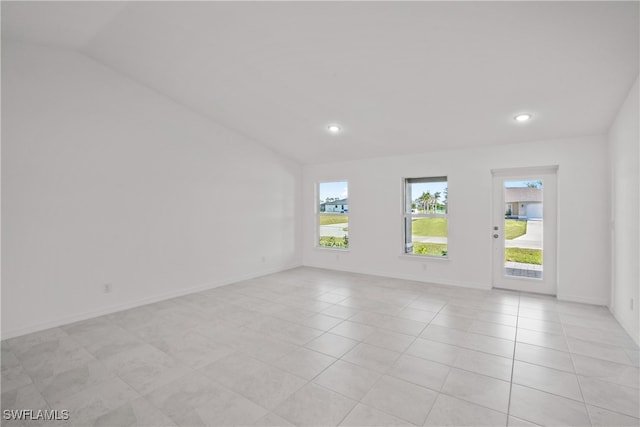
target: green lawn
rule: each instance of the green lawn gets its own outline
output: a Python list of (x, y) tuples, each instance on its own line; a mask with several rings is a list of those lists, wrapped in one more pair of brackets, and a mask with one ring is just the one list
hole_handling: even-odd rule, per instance
[(348, 223), (348, 216), (340, 215), (321, 215), (320, 218), (320, 225), (328, 225), (342, 223)]
[(447, 252), (447, 244), (435, 243), (430, 243), (414, 242), (413, 251), (414, 254), (428, 255), (437, 256), (446, 256)]
[(421, 236), (443, 237), (447, 237), (447, 218), (420, 218), (412, 221), (412, 235)]
[(527, 222), (518, 220), (511, 219), (507, 219), (505, 222), (505, 236), (506, 240), (511, 240), (520, 236), (526, 234)]
[(542, 250), (538, 249), (509, 248), (505, 248), (505, 261), (510, 261), (531, 264), (542, 265)]

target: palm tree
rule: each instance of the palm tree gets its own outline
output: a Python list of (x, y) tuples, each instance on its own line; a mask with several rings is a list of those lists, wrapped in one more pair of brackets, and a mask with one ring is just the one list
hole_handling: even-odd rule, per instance
[(432, 198), (431, 194), (428, 192), (423, 192), (423, 193), (419, 198), (419, 200), (423, 207), (423, 213), (426, 213), (427, 211)]
[(441, 193), (439, 192), (435, 192), (433, 196), (434, 213), (437, 209), (438, 205), (438, 200), (441, 196)]
[(445, 214), (447, 212), (448, 196), (448, 187), (445, 187), (444, 192), (444, 200), (443, 202), (445, 210)]

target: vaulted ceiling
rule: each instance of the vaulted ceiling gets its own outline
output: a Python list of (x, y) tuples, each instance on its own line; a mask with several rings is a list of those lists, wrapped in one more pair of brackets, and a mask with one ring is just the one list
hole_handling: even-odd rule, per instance
[[(639, 28), (638, 2), (178, 2), (2, 2), (2, 37), (75, 49), (208, 117), (304, 164), (343, 160), (605, 133), (638, 74)], [(533, 113), (533, 120), (523, 125), (512, 119), (519, 112)], [(336, 136), (326, 131), (328, 123), (339, 123), (344, 131)]]

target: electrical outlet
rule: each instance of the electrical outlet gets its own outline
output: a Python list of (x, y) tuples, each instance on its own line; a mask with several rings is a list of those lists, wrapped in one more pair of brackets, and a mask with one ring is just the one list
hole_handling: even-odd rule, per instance
[(103, 292), (106, 294), (111, 293), (112, 289), (112, 285), (109, 283), (105, 283), (103, 286)]

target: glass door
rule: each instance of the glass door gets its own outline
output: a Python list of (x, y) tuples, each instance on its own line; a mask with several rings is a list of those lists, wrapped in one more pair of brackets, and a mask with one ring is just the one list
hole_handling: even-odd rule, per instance
[(491, 237), (493, 242), (493, 287), (548, 294), (556, 294), (556, 167), (549, 168), (535, 168), (500, 170), (493, 171), (493, 221)]

